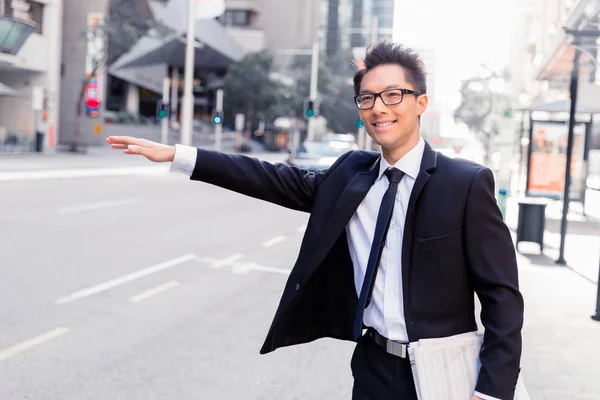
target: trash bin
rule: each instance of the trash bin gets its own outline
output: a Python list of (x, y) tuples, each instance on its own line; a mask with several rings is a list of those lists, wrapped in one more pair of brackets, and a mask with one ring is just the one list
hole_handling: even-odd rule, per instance
[(545, 219), (546, 221), (545, 212), (548, 202), (546, 199), (530, 198), (526, 198), (518, 201), (519, 207), (516, 246), (517, 252), (519, 242), (533, 242), (539, 244), (541, 253), (543, 253), (544, 241)]
[(35, 147), (35, 151), (38, 152), (42, 152), (43, 150), (44, 135), (43, 132), (37, 131), (36, 130)]

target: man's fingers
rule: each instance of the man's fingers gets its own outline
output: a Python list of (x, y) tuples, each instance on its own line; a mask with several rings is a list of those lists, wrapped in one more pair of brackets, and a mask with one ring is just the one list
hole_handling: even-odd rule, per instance
[(107, 142), (111, 144), (124, 145), (134, 145), (143, 146), (148, 144), (149, 143), (145, 140), (127, 136), (110, 136), (107, 138)]
[(114, 149), (126, 149), (127, 147), (127, 145), (123, 144), (111, 144), (111, 147)]

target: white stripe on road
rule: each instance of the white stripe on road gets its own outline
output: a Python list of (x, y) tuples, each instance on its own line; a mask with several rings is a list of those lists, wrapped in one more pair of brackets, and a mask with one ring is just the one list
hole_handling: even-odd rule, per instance
[(75, 169), (35, 171), (0, 172), (0, 181), (40, 180), (44, 179), (63, 178), (95, 177), (110, 176), (145, 175), (163, 175), (169, 173), (169, 166), (158, 165), (158, 166), (107, 168), (97, 168)]
[(223, 266), (230, 265), (235, 262), (244, 257), (240, 254), (235, 254), (231, 256), (221, 260), (216, 261), (212, 263), (212, 267), (219, 268)]
[[(251, 271), (256, 271), (274, 273), (286, 275), (289, 275), (290, 271), (289, 269), (267, 266), (257, 264), (253, 262), (234, 262), (227, 264), (232, 267), (232, 271), (239, 274), (244, 273)], [(203, 263), (210, 264), (214, 265), (220, 261), (211, 258), (199, 257), (195, 257), (196, 261)]]
[(275, 273), (285, 275), (290, 275), (290, 270), (282, 268), (273, 267), (265, 266), (253, 263), (235, 263), (233, 266), (233, 272), (238, 274), (245, 273), (249, 271), (258, 271), (262, 272)]
[(41, 335), (25, 341), (3, 350), (0, 350), (0, 361), (4, 360), (25, 351), (30, 349), (36, 346), (57, 338), (69, 332), (70, 330), (64, 327), (60, 327)]
[(139, 302), (144, 300), (150, 297), (158, 294), (168, 290), (177, 286), (180, 284), (178, 281), (171, 281), (164, 284), (154, 288), (141, 293), (130, 298), (130, 301), (135, 302)]
[(173, 267), (196, 258), (193, 254), (188, 254), (141, 270), (135, 272), (89, 288), (79, 291), (55, 301), (58, 304), (64, 304), (97, 294), (119, 286), (132, 281)]
[(64, 214), (92, 210), (114, 207), (133, 204), (140, 202), (140, 199), (126, 199), (128, 200), (109, 201), (105, 202), (88, 204), (84, 205), (77, 206), (59, 209), (58, 211), (59, 214)]
[(307, 227), (305, 224), (304, 226), (302, 226), (298, 228), (297, 229), (298, 232), (303, 233), (304, 233)]
[(274, 245), (284, 241), (286, 237), (282, 236), (278, 236), (268, 240), (261, 245), (264, 247), (270, 247), (274, 246)]

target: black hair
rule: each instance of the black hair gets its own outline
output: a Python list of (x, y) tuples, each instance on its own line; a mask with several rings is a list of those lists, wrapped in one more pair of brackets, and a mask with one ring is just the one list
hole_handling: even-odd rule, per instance
[(353, 78), (355, 95), (359, 94), (361, 82), (366, 72), (380, 65), (392, 64), (397, 65), (403, 68), (405, 72), (405, 80), (410, 83), (419, 94), (426, 94), (426, 71), (425, 66), (418, 54), (411, 49), (403, 46), (399, 44), (386, 41), (383, 41), (369, 47), (363, 60), (364, 68), (358, 70)]

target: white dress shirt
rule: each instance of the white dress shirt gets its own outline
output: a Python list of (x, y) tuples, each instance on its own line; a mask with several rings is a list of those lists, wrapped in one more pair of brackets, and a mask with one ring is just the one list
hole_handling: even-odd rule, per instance
[[(409, 342), (404, 315), (402, 280), (402, 266), (401, 259), (403, 234), (409, 199), (416, 179), (419, 172), (424, 150), (424, 140), (421, 138), (417, 145), (404, 156), (393, 166), (405, 173), (399, 184), (395, 199), (392, 217), (386, 239), (386, 244), (383, 248), (370, 304), (365, 311), (363, 319), (365, 325), (374, 328), (383, 336), (391, 340), (402, 342)], [(384, 173), (391, 165), (381, 156), (378, 177), (374, 183), (352, 217), (346, 228), (349, 248), (354, 267), (354, 278), (356, 290), (359, 297), (363, 283), (375, 230), (378, 213), (384, 194), (389, 186), (389, 182)]]
[[(425, 141), (421, 138), (416, 146), (412, 149), (393, 166), (405, 173), (399, 184), (385, 246), (382, 251), (381, 257), (370, 304), (365, 311), (363, 319), (365, 325), (373, 327), (383, 336), (391, 340), (402, 342), (409, 342), (404, 315), (401, 254), (404, 228), (409, 199), (420, 168), (425, 146)], [(378, 177), (359, 206), (346, 227), (349, 249), (354, 268), (354, 280), (358, 297), (363, 283), (375, 230), (377, 217), (383, 196), (390, 184), (384, 173), (391, 165), (381, 156)], [(182, 172), (191, 177), (196, 163), (197, 152), (194, 147), (176, 145), (176, 152), (170, 171)], [(498, 399), (475, 392), (475, 394), (485, 400), (500, 400)]]

